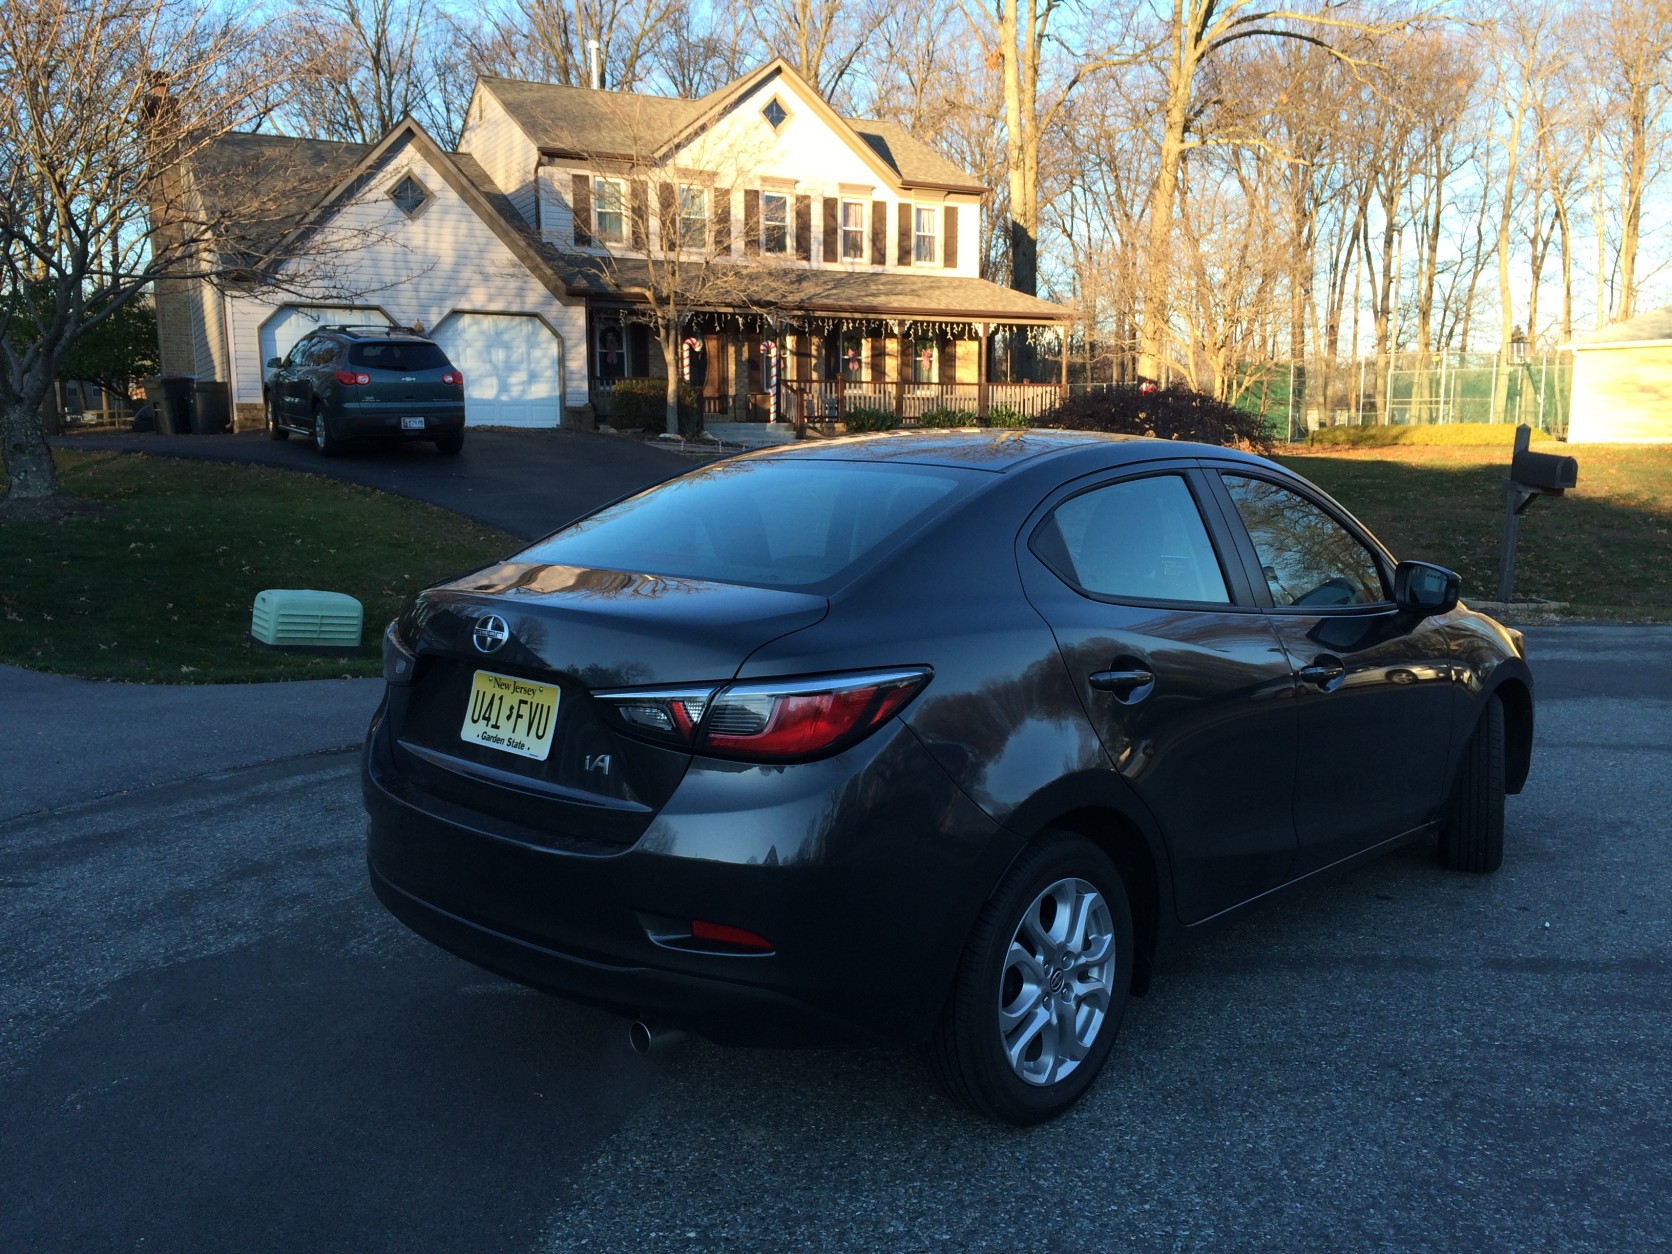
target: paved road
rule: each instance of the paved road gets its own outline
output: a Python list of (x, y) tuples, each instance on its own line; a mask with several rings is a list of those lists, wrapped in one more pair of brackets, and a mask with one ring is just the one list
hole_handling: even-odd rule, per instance
[[(9, 1249), (374, 1250), (1129, 1248), (1665, 1249), (1672, 1229), (1672, 760), (1672, 629), (1547, 627), (1528, 631), (1542, 694), (1533, 779), (1510, 804), (1507, 866), (1486, 880), (1447, 874), (1414, 849), (1249, 912), (1176, 959), (1132, 1011), (1108, 1072), (1083, 1106), (1058, 1123), (1024, 1133), (985, 1125), (948, 1107), (910, 1054), (726, 1051), (697, 1042), (637, 1060), (613, 1020), (495, 980), (423, 944), (385, 916), (364, 887), (354, 757), (330, 752), (240, 767), (232, 750), (207, 775), (124, 792), (132, 777), (89, 754), (79, 803), (0, 822), (0, 1147), (0, 1244)], [(165, 739), (175, 729), (133, 704), (122, 715), (139, 735)], [(0, 788), (9, 796), (32, 768), (0, 760)], [(8, 674), (0, 673), (0, 724), (18, 726)], [(262, 720), (261, 693), (230, 696)], [(68, 688), (92, 715), (102, 694)]]
[(534, 538), (614, 498), (689, 469), (693, 463), (676, 453), (624, 437), (581, 432), (470, 431), (459, 457), (440, 457), (430, 445), (370, 442), (349, 446), (339, 458), (321, 458), (306, 440), (271, 441), (261, 432), (233, 435), (164, 437), (152, 434), (70, 435), (54, 440), (55, 447), (116, 450), (202, 460), (227, 460), (317, 473), (428, 501), (523, 537)]

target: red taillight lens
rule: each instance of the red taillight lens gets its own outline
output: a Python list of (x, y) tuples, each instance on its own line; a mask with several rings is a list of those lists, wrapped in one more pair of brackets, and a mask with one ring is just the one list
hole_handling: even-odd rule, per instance
[(771, 942), (753, 932), (723, 924), (694, 920), (691, 924), (691, 936), (694, 940), (765, 952), (771, 951), (774, 947)]
[(928, 681), (932, 672), (926, 668), (905, 668), (887, 671), (825, 676), (807, 679), (754, 681), (731, 684), (717, 691), (714, 687), (598, 692), (593, 694), (622, 729), (633, 734), (720, 757), (757, 761), (782, 761), (826, 756), (858, 742), (905, 706)]
[(931, 677), (926, 668), (792, 681), (767, 681), (733, 684), (715, 696), (699, 728), (698, 750), (720, 756), (769, 761), (816, 757), (838, 751), (865, 737), (908, 703)]
[(335, 372), (335, 380), (342, 386), (353, 386), (368, 385), (371, 381), (367, 373), (345, 370), (339, 370)]
[(441, 380), (444, 385), (455, 385), (462, 386), (464, 383), (462, 373), (455, 370), (449, 370), (443, 373)]

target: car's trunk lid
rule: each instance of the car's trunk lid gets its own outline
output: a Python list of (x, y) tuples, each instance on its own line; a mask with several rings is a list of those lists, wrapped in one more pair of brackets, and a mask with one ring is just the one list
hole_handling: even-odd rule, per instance
[[(390, 725), (399, 767), (421, 789), (517, 826), (523, 839), (529, 831), (548, 833), (556, 844), (619, 846), (635, 840), (677, 785), (691, 759), (689, 751), (626, 734), (592, 693), (626, 688), (713, 687), (732, 679), (747, 656), (763, 643), (821, 620), (828, 600), (814, 594), (626, 572), (512, 561), (424, 592), (402, 623), (403, 636), (419, 655), (413, 684), (390, 688)], [(509, 751), (465, 737), (468, 713), (483, 701), (484, 685), (504, 687), (506, 680), (540, 686), (542, 702), (555, 690), (556, 708), (543, 758)]]

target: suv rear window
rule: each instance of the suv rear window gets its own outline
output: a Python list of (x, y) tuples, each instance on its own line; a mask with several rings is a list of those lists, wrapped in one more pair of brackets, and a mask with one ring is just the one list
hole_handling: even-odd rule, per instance
[(417, 341), (361, 341), (350, 345), (348, 360), (350, 365), (375, 369), (407, 372), (450, 368), (450, 363), (442, 350), (433, 343)]
[(876, 551), (920, 525), (951, 500), (975, 475), (951, 468), (854, 462), (773, 460), (721, 463), (650, 489), (570, 526), (518, 555), (517, 561), (634, 571), (735, 584), (807, 588), (833, 581)]

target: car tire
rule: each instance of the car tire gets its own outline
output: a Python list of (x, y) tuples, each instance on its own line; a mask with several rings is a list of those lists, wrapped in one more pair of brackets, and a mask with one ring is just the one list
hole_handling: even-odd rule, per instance
[(341, 441), (332, 435), (322, 410), (316, 406), (313, 412), (313, 444), (317, 452), (323, 456), (330, 457), (336, 456), (341, 450)]
[(265, 398), (265, 414), (267, 435), (270, 439), (280, 441), (287, 440), (290, 434), (289, 430), (279, 424), (276, 399), (270, 392)]
[(1490, 873), (1498, 870), (1503, 861), (1505, 801), (1505, 736), (1504, 713), (1501, 700), (1493, 694), (1464, 750), (1437, 844), (1440, 862), (1449, 869), (1477, 873)]
[(439, 454), (445, 456), (453, 456), (461, 453), (464, 443), (464, 435), (460, 433), (438, 437), (435, 442), (436, 449)]
[(962, 957), (949, 1000), (930, 1046), (930, 1062), (941, 1084), (954, 1099), (988, 1117), (1021, 1127), (1059, 1116), (1086, 1092), (1103, 1066), (1119, 1028), (1131, 986), (1133, 967), (1133, 923), (1126, 887), (1112, 861), (1090, 841), (1068, 832), (1046, 831), (1021, 853), (983, 908)]

